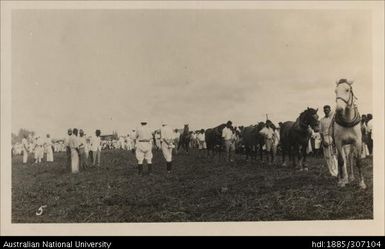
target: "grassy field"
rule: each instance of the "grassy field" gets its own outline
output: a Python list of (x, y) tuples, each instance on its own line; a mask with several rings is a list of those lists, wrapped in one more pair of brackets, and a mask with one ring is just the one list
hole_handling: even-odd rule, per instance
[[(65, 165), (65, 153), (55, 153), (55, 163), (49, 163), (23, 165), (21, 156), (14, 156), (12, 166), (12, 223), (60, 223), (129, 222), (244, 221), (322, 220), (333, 219), (373, 219), (372, 160), (364, 159), (364, 173), (368, 187), (366, 190), (360, 190), (356, 182), (342, 189), (337, 187), (336, 180), (329, 175), (323, 163), (323, 159), (309, 158), (308, 164), (310, 171), (300, 172), (278, 166), (270, 166), (256, 162), (245, 162), (239, 157), (235, 163), (229, 164), (222, 161), (199, 159), (194, 155), (175, 155), (173, 175), (167, 175), (164, 160), (160, 152), (154, 152), (153, 175), (138, 177), (135, 157), (130, 151), (102, 151), (102, 167), (84, 170), (77, 174), (70, 174)], [(36, 215), (38, 207), (48, 205), (41, 216)]]

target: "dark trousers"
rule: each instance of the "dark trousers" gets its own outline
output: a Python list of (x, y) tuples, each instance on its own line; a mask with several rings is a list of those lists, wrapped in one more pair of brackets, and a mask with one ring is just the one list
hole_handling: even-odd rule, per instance
[(372, 134), (370, 133), (368, 137), (369, 137), (368, 140), (367, 147), (368, 145), (369, 154), (372, 155), (373, 149), (373, 143)]
[(70, 147), (67, 146), (66, 149), (66, 167), (69, 169), (71, 169), (71, 151)]

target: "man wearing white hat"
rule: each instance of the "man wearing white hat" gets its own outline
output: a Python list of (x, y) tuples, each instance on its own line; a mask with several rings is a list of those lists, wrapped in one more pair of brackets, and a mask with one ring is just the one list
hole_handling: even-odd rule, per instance
[(175, 147), (173, 143), (174, 138), (174, 134), (172, 129), (168, 126), (166, 122), (162, 122), (162, 126), (160, 131), (161, 141), (161, 146), (163, 155), (166, 160), (166, 165), (168, 174), (169, 173), (171, 173), (172, 163), (172, 151)]
[(135, 152), (138, 163), (138, 171), (139, 175), (143, 175), (143, 163), (144, 159), (146, 160), (148, 168), (148, 174), (151, 174), (152, 168), (152, 161), (151, 161), (153, 156), (152, 151), (152, 142), (151, 140), (153, 139), (151, 130), (149, 129), (147, 125), (147, 121), (141, 121), (141, 126), (136, 129), (136, 133), (135, 137), (136, 141), (136, 145), (135, 146), (136, 150)]

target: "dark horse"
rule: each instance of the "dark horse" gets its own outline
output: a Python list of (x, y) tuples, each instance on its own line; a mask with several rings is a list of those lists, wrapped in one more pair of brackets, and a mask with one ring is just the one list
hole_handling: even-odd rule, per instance
[(263, 160), (263, 150), (262, 148), (264, 143), (264, 139), (260, 132), (266, 124), (262, 122), (259, 122), (258, 125), (253, 125), (246, 127), (244, 127), (241, 134), (242, 140), (242, 144), (244, 145), (246, 157), (246, 161), (250, 156), (252, 159), (256, 159), (258, 150), (259, 150), (260, 154), (260, 159)]
[(222, 124), (214, 128), (212, 128), (206, 129), (205, 133), (205, 137), (207, 148), (207, 155), (209, 156), (211, 151), (213, 157), (216, 153), (217, 153), (221, 154), (223, 145), (222, 136), (222, 132), (223, 130), (226, 126), (226, 124)]
[(293, 163), (293, 167), (296, 167), (296, 158), (299, 162), (300, 170), (308, 170), (304, 163), (306, 158), (306, 149), (308, 145), (309, 140), (311, 136), (311, 130), (308, 128), (311, 127), (316, 133), (319, 129), (319, 122), (317, 113), (318, 109), (308, 108), (302, 112), (295, 122), (289, 121), (285, 122), (281, 125), (280, 134), (280, 139), (281, 143), (282, 153), (283, 166), (286, 166), (285, 156), (286, 152)]
[(180, 136), (179, 142), (177, 150), (179, 151), (180, 147), (182, 147), (187, 154), (189, 151), (189, 147), (191, 136), (189, 130), (189, 125), (187, 124), (185, 124), (184, 127), (182, 134)]

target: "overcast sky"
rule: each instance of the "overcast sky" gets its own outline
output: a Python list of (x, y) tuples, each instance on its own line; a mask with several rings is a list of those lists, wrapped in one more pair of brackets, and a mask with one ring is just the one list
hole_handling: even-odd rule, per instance
[(334, 84), (341, 77), (355, 80), (353, 85), (361, 113), (372, 112), (371, 12), (356, 10), (184, 10), (19, 10), (13, 12), (12, 21), (12, 131), (17, 132), (21, 128), (31, 129), (41, 134), (50, 133), (55, 137), (63, 136), (70, 127), (84, 128), (89, 134), (99, 127), (104, 134), (116, 129), (121, 135), (136, 127), (141, 119), (147, 119), (152, 128), (158, 128), (163, 120), (178, 128), (188, 122), (193, 129), (212, 127), (231, 119), (235, 125), (249, 125), (265, 120), (266, 112), (274, 122), (293, 120), (307, 107), (320, 108), (320, 115), (324, 104), (335, 105)]

